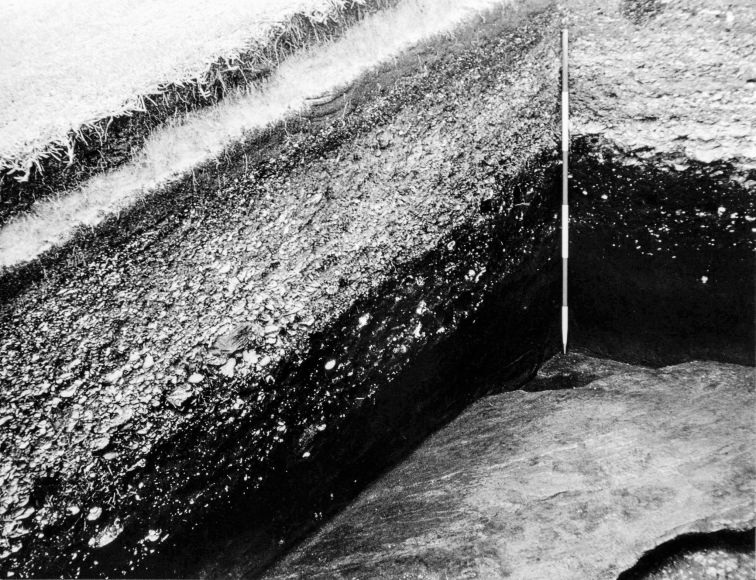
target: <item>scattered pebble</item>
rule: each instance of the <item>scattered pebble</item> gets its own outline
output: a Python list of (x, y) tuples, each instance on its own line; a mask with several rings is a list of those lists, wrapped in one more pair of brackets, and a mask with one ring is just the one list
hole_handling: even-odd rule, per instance
[(176, 408), (179, 409), (183, 408), (185, 405), (193, 395), (193, 392), (185, 386), (180, 386), (172, 391), (167, 397), (167, 401)]
[(188, 379), (188, 383), (195, 384), (199, 383), (204, 380), (204, 376), (202, 374), (194, 372)]
[(278, 334), (280, 331), (280, 327), (276, 325), (269, 325), (264, 328), (264, 333), (266, 336), (270, 336)]
[(35, 508), (30, 506), (25, 509), (19, 513), (18, 514), (15, 518), (17, 520), (22, 521), (27, 519), (36, 512)]
[(102, 513), (102, 508), (100, 507), (92, 507), (89, 511), (87, 515), (87, 520), (90, 521), (95, 521), (99, 519), (101, 517)]
[(123, 530), (123, 526), (119, 518), (117, 518), (109, 525), (104, 528), (97, 534), (90, 539), (89, 542), (90, 547), (99, 548), (103, 547), (111, 543), (120, 535)]
[(108, 374), (104, 377), (104, 381), (109, 384), (114, 384), (118, 382), (121, 378), (123, 374), (123, 369), (118, 369)]
[(133, 418), (134, 412), (132, 408), (127, 406), (120, 409), (118, 413), (115, 418), (111, 422), (111, 427), (116, 428), (122, 426)]
[(221, 367), (220, 371), (222, 375), (233, 379), (234, 374), (234, 370), (236, 365), (236, 360), (233, 358), (229, 358), (225, 364)]
[(102, 436), (104, 437), (99, 437), (93, 440), (91, 446), (95, 452), (104, 450), (106, 448), (110, 445), (110, 440), (108, 436)]
[(336, 365), (336, 361), (332, 359), (325, 363), (325, 368), (326, 370), (330, 370), (334, 369)]

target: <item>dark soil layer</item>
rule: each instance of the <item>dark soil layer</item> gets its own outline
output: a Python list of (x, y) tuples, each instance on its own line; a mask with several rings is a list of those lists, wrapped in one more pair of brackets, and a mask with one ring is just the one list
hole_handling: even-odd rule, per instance
[(158, 93), (144, 95), (144, 109), (99, 121), (94, 125), (69, 134), (74, 146), (74, 158), (70, 162), (66, 150), (55, 151), (56, 147), (50, 145), (55, 154), (41, 159), (38, 166), (33, 166), (26, 181), (17, 181), (18, 174), (0, 171), (0, 226), (13, 216), (31, 209), (36, 201), (71, 189), (95, 174), (118, 167), (128, 161), (140, 149), (151, 132), (167, 120), (216, 103), (230, 92), (263, 83), (282, 59), (303, 48), (332, 40), (366, 15), (395, 4), (397, 0), (372, 0), (362, 3), (347, 3), (337, 17), (321, 22), (296, 14), (291, 21), (282, 25), (279, 33), (269, 45), (255, 47), (238, 55), (231, 64), (224, 59), (209, 66), (200, 87), (195, 83), (167, 83)]
[(691, 162), (683, 172), (660, 167), (652, 160), (640, 161), (603, 145), (579, 141), (573, 148), (571, 193), (570, 302), (572, 344), (604, 357), (657, 367), (697, 359), (753, 365), (756, 273), (754, 269), (754, 239), (748, 217), (756, 217), (756, 197), (737, 181), (729, 181), (734, 169), (726, 163), (706, 164)]

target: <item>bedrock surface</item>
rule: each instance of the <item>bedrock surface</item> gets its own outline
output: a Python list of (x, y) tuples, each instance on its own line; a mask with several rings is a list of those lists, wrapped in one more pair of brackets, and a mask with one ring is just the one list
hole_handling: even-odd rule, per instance
[[(601, 378), (573, 390), (534, 392), (516, 391), (482, 398), (422, 445), (409, 458), (362, 493), (354, 503), (270, 571), (265, 578), (508, 578), (585, 580), (613, 578), (632, 565), (647, 551), (681, 534), (723, 529), (742, 530), (754, 527), (754, 434), (752, 415), (754, 397), (752, 368), (720, 363), (692, 362), (654, 370), (574, 356), (566, 365)], [(550, 375), (548, 364), (540, 378)]]

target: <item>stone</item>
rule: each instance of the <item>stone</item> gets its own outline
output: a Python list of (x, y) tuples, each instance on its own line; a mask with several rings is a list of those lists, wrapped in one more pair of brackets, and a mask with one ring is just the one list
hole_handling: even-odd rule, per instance
[(193, 395), (193, 391), (185, 386), (180, 386), (173, 390), (167, 397), (167, 401), (173, 406), (178, 409), (182, 409), (187, 403)]
[(108, 384), (113, 384), (117, 383), (120, 379), (122, 377), (123, 373), (122, 369), (118, 369), (104, 376), (104, 381)]
[(582, 360), (579, 373), (603, 377), (577, 389), (534, 392), (517, 391), (483, 398), (423, 444), (410, 457), (361, 494), (357, 500), (263, 577), (270, 579), (354, 577), (361, 578), (551, 578), (585, 580), (615, 577), (632, 566), (647, 551), (682, 534), (726, 529), (745, 530), (754, 527), (754, 438), (752, 369), (732, 364), (693, 362), (656, 370)]
[(107, 448), (110, 444), (110, 440), (108, 436), (104, 436), (96, 438), (92, 442), (91, 447), (93, 451), (98, 452), (103, 450)]
[(117, 415), (112, 419), (110, 424), (112, 428), (117, 428), (123, 425), (132, 419), (134, 414), (133, 408), (127, 406), (120, 409)]
[(123, 526), (120, 520), (117, 517), (112, 523), (106, 526), (90, 539), (89, 542), (90, 547), (101, 548), (111, 543), (120, 535), (123, 530)]
[(230, 331), (216, 338), (210, 349), (210, 354), (212, 358), (219, 360), (221, 365), (225, 361), (226, 357), (249, 347), (255, 338), (258, 330), (254, 324), (244, 323), (236, 326)]
[(97, 506), (90, 508), (90, 509), (87, 515), (87, 520), (90, 521), (95, 521), (99, 519), (101, 517), (102, 513), (102, 508)]
[(229, 378), (233, 378), (234, 374), (234, 370), (236, 365), (236, 360), (230, 357), (220, 370), (221, 374)]

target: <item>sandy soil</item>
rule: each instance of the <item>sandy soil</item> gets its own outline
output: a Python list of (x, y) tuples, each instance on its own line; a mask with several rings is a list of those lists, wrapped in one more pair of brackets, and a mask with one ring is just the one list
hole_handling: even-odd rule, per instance
[(579, 0), (570, 4), (572, 93), (573, 97), (573, 133), (602, 137), (640, 159), (652, 159), (682, 171), (693, 161), (708, 163), (724, 160), (736, 166), (732, 178), (755, 187), (753, 172), (756, 167), (756, 127), (753, 114), (756, 107), (756, 6), (747, 0), (710, 2), (698, 0), (588, 2)]

